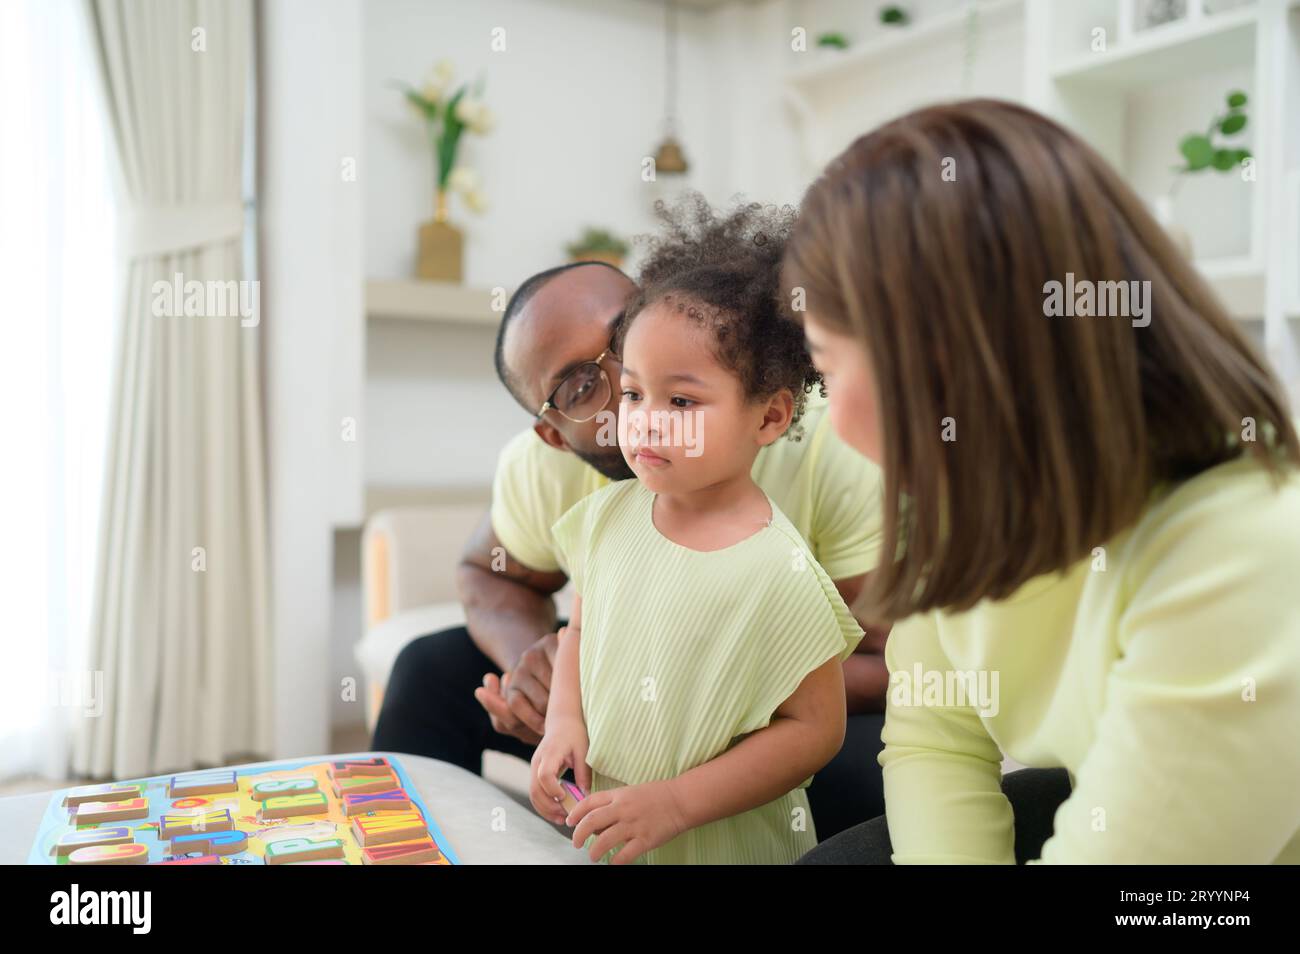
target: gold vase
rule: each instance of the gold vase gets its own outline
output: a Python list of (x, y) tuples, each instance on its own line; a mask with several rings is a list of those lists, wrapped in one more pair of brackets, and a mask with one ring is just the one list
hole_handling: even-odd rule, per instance
[(417, 276), (424, 280), (460, 283), (462, 279), (463, 233), (448, 221), (446, 190), (438, 189), (435, 219), (423, 224), (419, 231), (419, 247), (417, 267)]

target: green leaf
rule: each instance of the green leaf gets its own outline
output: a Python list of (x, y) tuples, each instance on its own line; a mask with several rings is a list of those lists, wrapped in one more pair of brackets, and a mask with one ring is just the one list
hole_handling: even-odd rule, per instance
[(1183, 139), (1179, 147), (1180, 151), (1187, 161), (1188, 171), (1196, 171), (1208, 167), (1213, 160), (1215, 152), (1214, 148), (1207, 137), (1196, 134), (1192, 134)]
[(406, 90), (405, 95), (408, 100), (423, 112), (428, 119), (435, 119), (437, 115), (437, 105), (427, 100), (420, 94), (412, 90)]
[(1252, 153), (1247, 149), (1237, 149), (1235, 152), (1236, 161), (1239, 164), (1247, 159), (1252, 158)]
[(469, 89), (467, 85), (462, 85), (448, 101), (444, 110), (442, 130), (436, 141), (436, 152), (438, 163), (437, 187), (445, 189), (448, 177), (454, 167), (457, 148), (464, 124), (456, 117), (456, 108)]
[(1227, 105), (1233, 109), (1238, 109), (1247, 104), (1247, 97), (1245, 93), (1240, 91), (1233, 91), (1227, 95)]
[(1237, 113), (1233, 112), (1226, 116), (1221, 122), (1219, 127), (1224, 135), (1234, 135), (1244, 129), (1247, 123), (1247, 116), (1242, 113)]
[(1229, 171), (1236, 165), (1237, 159), (1235, 150), (1223, 149), (1219, 149), (1214, 152), (1212, 163), (1214, 168), (1220, 171)]

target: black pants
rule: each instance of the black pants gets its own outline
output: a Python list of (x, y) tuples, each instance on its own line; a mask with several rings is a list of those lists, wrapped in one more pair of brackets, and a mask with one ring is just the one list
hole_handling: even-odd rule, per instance
[[(483, 751), (491, 749), (531, 760), (534, 746), (493, 730), (489, 716), (472, 693), (488, 671), (500, 675), (502, 671), (475, 646), (466, 628), (456, 627), (421, 637), (407, 644), (394, 663), (372, 742), (373, 749), (418, 754), (452, 763), (481, 775)], [(848, 718), (845, 741), (839, 754), (815, 776), (807, 792), (817, 834), (822, 840), (884, 813), (882, 777), (877, 758), (882, 746), (883, 713), (853, 715)]]
[[(1002, 788), (1011, 805), (1014, 816), (1014, 849), (1017, 865), (1040, 856), (1043, 845), (1053, 832), (1053, 821), (1056, 810), (1069, 796), (1071, 790), (1067, 771), (1063, 768), (1022, 769), (1003, 776)], [(830, 840), (822, 841), (799, 860), (796, 864), (891, 864), (892, 849), (885, 816), (881, 815), (842, 832)]]

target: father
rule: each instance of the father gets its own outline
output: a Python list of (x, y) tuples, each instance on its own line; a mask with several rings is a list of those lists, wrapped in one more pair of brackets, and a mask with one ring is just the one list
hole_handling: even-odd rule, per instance
[[(568, 621), (557, 619), (553, 595), (568, 582), (551, 544), (550, 526), (574, 503), (613, 480), (635, 479), (618, 446), (601, 446), (602, 411), (618, 414), (620, 361), (608, 348), (613, 327), (635, 285), (622, 271), (602, 263), (581, 263), (547, 270), (525, 280), (509, 302), (497, 338), (495, 364), (502, 383), (535, 420), (500, 452), (490, 511), (466, 545), (457, 579), (468, 625), (421, 637), (406, 646), (395, 662), (373, 740), (374, 749), (415, 753), (451, 762), (478, 774), (485, 749), (511, 753), (528, 760), (543, 733), (557, 630)], [(876, 562), (880, 534), (879, 469), (834, 435), (824, 398), (809, 394), (802, 441), (782, 439), (760, 451), (753, 477), (797, 527), (849, 606)], [(845, 742), (838, 756), (813, 778), (808, 795), (819, 840), (885, 812), (878, 755), (888, 674), (882, 657), (885, 632), (864, 623), (867, 634), (844, 667), (848, 717)]]

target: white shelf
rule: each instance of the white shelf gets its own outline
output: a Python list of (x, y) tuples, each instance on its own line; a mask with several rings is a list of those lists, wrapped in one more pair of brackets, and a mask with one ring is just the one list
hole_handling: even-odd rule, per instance
[(912, 53), (965, 28), (968, 14), (972, 9), (977, 11), (981, 27), (1006, 17), (1020, 14), (1025, 0), (970, 0), (957, 9), (917, 21), (914, 25), (888, 27), (889, 33), (876, 37), (846, 51), (817, 53), (818, 62), (788, 70), (785, 77), (787, 83), (797, 86), (833, 79), (841, 79), (847, 74), (867, 66), (875, 66), (888, 59)]
[(494, 328), (500, 324), (501, 313), (492, 309), (494, 291), (450, 283), (415, 280), (377, 279), (366, 282), (366, 314), (369, 319), (381, 318), (477, 325)]
[(468, 504), (482, 504), (486, 507), (490, 503), (491, 489), (490, 485), (476, 486), (436, 486), (368, 484), (365, 489), (365, 514), (367, 519), (380, 510), (398, 508), (440, 506), (454, 506)]
[(1181, 20), (1140, 31), (1126, 42), (1109, 46), (1105, 52), (1088, 52), (1076, 56), (1051, 71), (1051, 79), (1061, 83), (1086, 83), (1096, 87), (1121, 90), (1235, 66), (1249, 65), (1254, 59), (1258, 6), (1252, 5), (1193, 20)]
[(1265, 311), (1265, 269), (1262, 262), (1249, 256), (1241, 256), (1195, 261), (1195, 265), (1198, 271), (1212, 286), (1235, 319), (1261, 319)]

